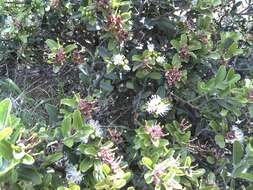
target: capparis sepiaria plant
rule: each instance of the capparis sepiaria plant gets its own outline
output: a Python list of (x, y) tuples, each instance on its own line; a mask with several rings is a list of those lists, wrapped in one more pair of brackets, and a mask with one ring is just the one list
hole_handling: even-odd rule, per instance
[(68, 0), (0, 0), (0, 76), (0, 173), (0, 190), (115, 190), (220, 190), (249, 190), (253, 188), (253, 146), (252, 131), (253, 103), (252, 46), (253, 42), (252, 21), (253, 2), (248, 0)]

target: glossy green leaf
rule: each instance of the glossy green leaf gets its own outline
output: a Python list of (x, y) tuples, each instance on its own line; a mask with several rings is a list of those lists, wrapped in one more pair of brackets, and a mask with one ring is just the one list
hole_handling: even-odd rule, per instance
[(217, 135), (215, 137), (215, 141), (216, 143), (220, 148), (224, 148), (225, 147), (225, 143), (224, 136), (222, 135)]
[(114, 188), (119, 189), (123, 187), (124, 185), (125, 187), (126, 182), (127, 181), (123, 179), (119, 179), (115, 181), (113, 186)]
[(152, 169), (153, 165), (153, 161), (151, 159), (147, 157), (143, 157), (142, 159), (142, 163), (149, 169)]
[(23, 167), (18, 169), (19, 177), (20, 178), (26, 181), (31, 182), (35, 185), (38, 185), (42, 183), (42, 178), (41, 174), (38, 173), (36, 169)]
[(236, 165), (240, 162), (243, 156), (244, 152), (243, 148), (240, 142), (236, 141), (233, 143), (233, 164)]
[(0, 130), (4, 128), (4, 126), (5, 128), (8, 120), (9, 115), (10, 117), (10, 113), (12, 105), (12, 104), (10, 99), (6, 99), (0, 102)]
[(7, 137), (8, 137), (12, 134), (13, 130), (12, 128), (8, 127), (3, 129), (0, 131), (0, 141), (6, 138)]
[(82, 129), (84, 123), (83, 120), (82, 116), (79, 110), (75, 110), (73, 114), (73, 127), (76, 129)]
[(51, 49), (57, 49), (58, 47), (58, 43), (55, 41), (51, 39), (47, 39), (46, 42), (47, 46)]
[(64, 47), (64, 52), (67, 54), (71, 52), (78, 47), (74, 44), (69, 44), (71, 45), (66, 45), (68, 46)]

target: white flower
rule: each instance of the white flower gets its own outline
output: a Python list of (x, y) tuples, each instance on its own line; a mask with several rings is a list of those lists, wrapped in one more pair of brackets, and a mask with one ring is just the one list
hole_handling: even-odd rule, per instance
[(113, 64), (115, 65), (119, 65), (123, 67), (124, 70), (129, 71), (131, 69), (128, 65), (128, 61), (124, 55), (120, 54), (117, 54), (113, 56), (112, 61), (113, 59)]
[(147, 105), (147, 111), (151, 113), (156, 111), (157, 107), (161, 102), (161, 100), (160, 96), (156, 95), (152, 95), (150, 100), (149, 101)]
[(231, 143), (232, 144), (236, 141), (237, 141), (241, 143), (243, 143), (244, 139), (244, 135), (242, 130), (235, 126), (232, 126), (232, 137), (227, 139), (225, 139), (226, 144), (227, 143)]
[(121, 54), (117, 54), (113, 56), (113, 64), (116, 65), (123, 65), (124, 64), (125, 56)]
[(242, 143), (244, 139), (244, 135), (242, 130), (235, 126), (232, 126), (232, 130), (234, 131), (235, 137), (236, 140)]
[(139, 50), (143, 49), (143, 44), (139, 43), (137, 47), (136, 45), (136, 49), (140, 49)]
[(166, 104), (163, 103), (159, 104), (159, 106), (157, 106), (156, 114), (162, 116), (164, 116), (169, 110), (169, 106)]
[(124, 70), (128, 71), (132, 70), (131, 69), (126, 63), (123, 67)]
[(157, 95), (152, 95), (151, 98), (147, 104), (147, 112), (156, 114), (162, 116), (164, 116), (169, 110), (169, 105), (163, 102), (161, 98)]
[(156, 59), (157, 63), (163, 64), (164, 62), (165, 64), (165, 56), (158, 56)]
[(92, 119), (88, 121), (88, 124), (92, 127), (93, 127), (95, 131), (95, 135), (98, 137), (103, 137), (104, 133), (102, 129), (102, 127), (99, 123), (99, 121), (96, 121)]
[(142, 17), (140, 21), (140, 23), (144, 24), (145, 22), (145, 17)]
[(235, 123), (238, 125), (242, 123), (243, 121), (244, 120), (237, 119), (237, 121)]
[(148, 45), (147, 46), (149, 51), (152, 52), (154, 51), (154, 44), (148, 42)]
[(66, 178), (67, 180), (76, 184), (80, 184), (82, 180), (83, 176), (83, 174), (81, 174), (81, 172), (76, 169), (77, 168), (72, 165), (73, 164), (68, 164), (65, 170), (66, 172)]

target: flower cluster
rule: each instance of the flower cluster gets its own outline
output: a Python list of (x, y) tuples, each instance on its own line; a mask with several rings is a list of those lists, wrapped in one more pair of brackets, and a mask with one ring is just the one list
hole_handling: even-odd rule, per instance
[(148, 113), (156, 114), (157, 115), (164, 116), (170, 109), (169, 104), (167, 104), (159, 97), (161, 96), (156, 95), (152, 95), (150, 99), (147, 104), (147, 109), (146, 109)]
[(166, 61), (166, 60), (165, 56), (159, 56), (156, 58), (156, 62), (160, 64), (164, 64)]
[(115, 129), (116, 130), (108, 129), (109, 134), (110, 136), (110, 140), (115, 143), (117, 144), (122, 142), (122, 140), (121, 133), (119, 132)]
[(244, 138), (244, 134), (242, 130), (235, 126), (232, 126), (232, 130), (230, 132), (226, 133), (225, 140), (227, 143), (231, 143), (232, 144), (236, 141), (240, 141), (238, 142), (243, 143)]
[(149, 134), (152, 140), (156, 141), (165, 136), (165, 135), (162, 130), (161, 126), (159, 124), (155, 124), (153, 125), (150, 127), (151, 126), (146, 126), (145, 129), (146, 133)]
[(96, 121), (92, 119), (91, 118), (88, 122), (88, 126), (89, 125), (94, 128), (95, 132), (95, 135), (98, 137), (103, 137), (104, 135), (104, 130), (103, 132), (102, 127), (99, 123), (99, 121)]
[(121, 17), (122, 16), (115, 16), (111, 14), (107, 17), (107, 20), (108, 30), (112, 32), (116, 37), (119, 41), (125, 41), (128, 37), (128, 32), (123, 29), (123, 21)]
[(191, 51), (189, 50), (188, 46), (184, 46), (180, 48), (180, 52), (179, 53), (180, 57), (184, 60), (188, 60), (190, 56), (189, 52)]
[(122, 66), (123, 69), (127, 71), (129, 71), (131, 69), (128, 64), (128, 61), (124, 55), (121, 54), (117, 54), (113, 56), (112, 61), (114, 65), (117, 65)]
[(82, 114), (87, 117), (91, 117), (91, 114), (93, 110), (95, 107), (95, 103), (93, 102), (88, 101), (83, 99), (81, 99), (79, 103), (79, 108)]
[(207, 43), (208, 45), (208, 36), (205, 34), (204, 33), (200, 33), (199, 35), (198, 33), (198, 37), (201, 42), (206, 45)]
[(177, 82), (179, 82), (181, 80), (182, 76), (182, 72), (177, 68), (173, 68), (169, 70), (165, 73), (165, 76), (167, 80), (167, 82), (169, 86), (173, 86), (177, 84)]
[(76, 184), (80, 184), (83, 178), (83, 174), (81, 174), (81, 172), (76, 169), (76, 167), (71, 164), (68, 164), (65, 170), (66, 174), (66, 178), (67, 180)]
[(154, 168), (153, 173), (153, 181), (155, 185), (160, 184), (161, 180), (160, 178), (162, 174), (163, 175), (165, 172), (165, 168), (163, 166), (159, 165), (158, 165)]
[(183, 118), (180, 123), (180, 125), (179, 125), (182, 131), (184, 131), (188, 129), (192, 126), (185, 118)]
[(59, 64), (63, 64), (65, 62), (66, 58), (66, 56), (63, 48), (59, 48), (56, 53), (55, 55), (54, 62), (55, 63)]
[(73, 63), (77, 64), (81, 64), (84, 63), (84, 58), (82, 54), (77, 50), (77, 49), (73, 51), (72, 55), (72, 59)]
[(122, 158), (121, 157), (117, 158), (115, 158), (115, 154), (112, 149), (105, 148), (101, 148), (99, 154), (98, 152), (98, 157), (100, 157), (102, 161), (103, 162), (109, 165), (114, 173), (118, 173), (117, 172), (120, 167), (120, 163)]

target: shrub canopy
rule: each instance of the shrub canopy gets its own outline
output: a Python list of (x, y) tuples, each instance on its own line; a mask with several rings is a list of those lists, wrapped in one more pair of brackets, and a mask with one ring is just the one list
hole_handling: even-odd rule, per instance
[(249, 0), (123, 0), (20, 0), (16, 1), (0, 0), (0, 75), (0, 96), (2, 100), (0, 104), (0, 188), (15, 190), (23, 189), (64, 190), (92, 189), (99, 190), (133, 189), (161, 190), (188, 189), (213, 190), (224, 189), (252, 189), (253, 173), (252, 121), (253, 113), (252, 46), (253, 39), (252, 26), (253, 1)]

